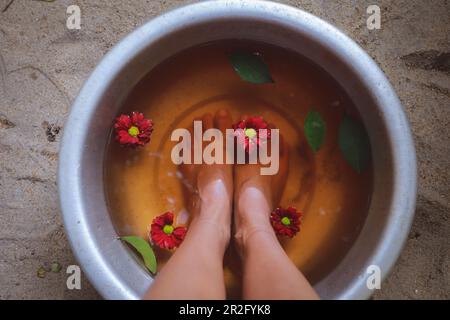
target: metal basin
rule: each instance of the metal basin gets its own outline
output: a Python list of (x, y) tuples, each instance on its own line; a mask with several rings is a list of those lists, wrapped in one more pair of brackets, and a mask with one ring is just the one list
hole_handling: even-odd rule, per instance
[(373, 154), (374, 182), (372, 199), (368, 215), (361, 233), (346, 256), (337, 267), (315, 286), (321, 297), (332, 299), (367, 299), (373, 292), (366, 287), (368, 265), (378, 265), (383, 279), (391, 269), (403, 246), (413, 219), (416, 194), (416, 157), (408, 122), (396, 95), (383, 73), (367, 54), (354, 42), (335, 28), (314, 16), (291, 7), (269, 1), (226, 1), (202, 2), (175, 10), (153, 19), (127, 36), (106, 55), (86, 82), (74, 103), (65, 128), (61, 147), (58, 178), (61, 207), (65, 226), (72, 248), (85, 274), (96, 288), (106, 299), (138, 299), (152, 283), (151, 277), (122, 243), (116, 240), (117, 234), (113, 226), (105, 200), (103, 181), (103, 163), (106, 145), (113, 120), (123, 100), (138, 81), (156, 65), (175, 53), (198, 44), (221, 39), (249, 39), (265, 42), (294, 50), (318, 64), (339, 82), (359, 110), (369, 135)]

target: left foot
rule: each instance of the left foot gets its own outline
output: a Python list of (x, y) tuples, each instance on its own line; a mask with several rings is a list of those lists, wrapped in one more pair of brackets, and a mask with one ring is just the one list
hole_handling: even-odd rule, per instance
[[(187, 209), (191, 216), (191, 224), (202, 223), (214, 225), (220, 230), (227, 242), (229, 241), (230, 235), (231, 216), (233, 193), (233, 166), (225, 164), (225, 158), (226, 152), (224, 143), (223, 158), (223, 164), (184, 164), (180, 165), (186, 198)], [(200, 119), (195, 119), (202, 121), (203, 131), (212, 128), (216, 128), (222, 131), (225, 138), (225, 130), (232, 127), (232, 120), (228, 111), (223, 110), (219, 110), (214, 117), (210, 114), (206, 114)], [(195, 137), (192, 128), (190, 130), (192, 139), (201, 139), (203, 137)], [(194, 147), (194, 141), (192, 140), (190, 145)], [(203, 150), (207, 144), (203, 142)]]

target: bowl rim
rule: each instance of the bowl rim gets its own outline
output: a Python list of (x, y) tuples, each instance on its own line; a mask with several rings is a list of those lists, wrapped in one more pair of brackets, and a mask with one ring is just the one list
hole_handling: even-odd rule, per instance
[[(393, 169), (395, 177), (389, 220), (374, 254), (382, 269), (390, 271), (398, 258), (405, 243), (413, 220), (417, 189), (416, 155), (410, 127), (399, 100), (385, 75), (364, 50), (348, 37), (333, 26), (311, 14), (290, 6), (268, 1), (214, 0), (190, 4), (169, 11), (147, 22), (129, 34), (107, 53), (91, 74), (83, 86), (74, 102), (64, 128), (63, 137), (60, 146), (60, 156), (58, 164), (58, 184), (61, 210), (68, 239), (76, 258), (83, 268), (89, 280), (103, 297), (115, 299), (136, 299), (140, 296), (117, 278), (114, 272), (103, 260), (94, 238), (89, 235), (89, 225), (84, 217), (86, 213), (82, 203), (82, 184), (80, 170), (80, 160), (84, 151), (83, 146), (87, 138), (85, 123), (92, 117), (102, 95), (107, 89), (108, 80), (114, 78), (126, 65), (124, 57), (137, 54), (153, 41), (179, 28), (185, 28), (193, 24), (207, 22), (211, 20), (236, 17), (241, 19), (257, 17), (271, 23), (292, 23), (299, 27), (303, 25), (321, 35), (320, 41), (326, 40), (329, 46), (338, 51), (340, 58), (355, 66), (357, 73), (362, 73), (358, 67), (364, 66), (364, 71), (370, 77), (361, 77), (371, 86), (373, 95), (377, 97), (379, 105), (391, 120), (385, 124), (390, 137), (394, 143), (400, 141), (393, 152)], [(335, 298), (342, 299), (366, 299), (374, 292), (366, 287), (364, 277), (359, 277), (347, 286), (345, 292)], [(358, 57), (357, 61), (349, 61), (353, 57)], [(382, 279), (386, 277), (388, 272), (383, 272)], [(323, 35), (324, 30), (330, 33)]]

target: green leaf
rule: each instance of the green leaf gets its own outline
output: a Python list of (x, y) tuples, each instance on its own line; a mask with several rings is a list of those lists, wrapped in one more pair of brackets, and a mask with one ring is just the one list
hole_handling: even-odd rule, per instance
[(50, 267), (52, 272), (56, 273), (60, 272), (62, 268), (61, 264), (60, 264), (57, 262), (53, 262)]
[(304, 125), (304, 133), (308, 142), (308, 143), (315, 153), (319, 150), (325, 139), (326, 125), (319, 112), (316, 111), (312, 111), (307, 114)]
[(347, 115), (344, 115), (339, 128), (339, 145), (345, 159), (353, 168), (356, 172), (360, 173), (368, 166), (370, 159), (370, 144), (368, 136), (362, 124), (355, 121)]
[(235, 70), (242, 80), (255, 84), (273, 83), (274, 82), (270, 74), (269, 68), (262, 59), (260, 55), (256, 53), (238, 52), (230, 54), (229, 58), (230, 62)]
[(151, 273), (155, 274), (157, 269), (157, 264), (155, 255), (153, 251), (148, 242), (141, 238), (136, 236), (125, 236), (120, 238), (121, 240), (126, 242), (132, 246), (142, 257), (144, 261), (144, 264)]

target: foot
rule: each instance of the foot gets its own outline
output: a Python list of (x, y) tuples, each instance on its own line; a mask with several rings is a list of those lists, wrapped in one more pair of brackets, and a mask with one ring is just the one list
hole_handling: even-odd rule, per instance
[[(228, 243), (230, 236), (230, 230), (233, 192), (233, 169), (232, 165), (226, 165), (224, 157), (223, 164), (184, 164), (180, 165), (181, 177), (185, 193), (185, 202), (191, 217), (191, 225), (200, 224), (203, 226), (217, 228), (226, 243)], [(216, 128), (222, 131), (223, 136), (225, 137), (225, 130), (232, 127), (232, 120), (228, 111), (221, 110), (216, 113), (214, 117), (210, 114), (206, 114), (200, 119), (194, 120), (201, 120), (203, 131), (212, 128)], [(191, 146), (194, 146), (194, 139), (198, 139), (203, 140), (201, 136), (194, 137), (193, 126), (190, 130), (192, 139)], [(209, 144), (202, 142), (202, 150)], [(225, 158), (225, 145), (224, 143), (223, 152)]]
[[(235, 165), (234, 182), (234, 213), (235, 239), (241, 252), (249, 237), (256, 232), (266, 232), (275, 235), (270, 223), (270, 213), (279, 205), (286, 181), (289, 163), (289, 146), (280, 134), (280, 145), (279, 150), (280, 154), (279, 161), (279, 170), (277, 174), (273, 175), (261, 175), (260, 170), (261, 164), (247, 164)], [(272, 124), (268, 128), (275, 128)]]

